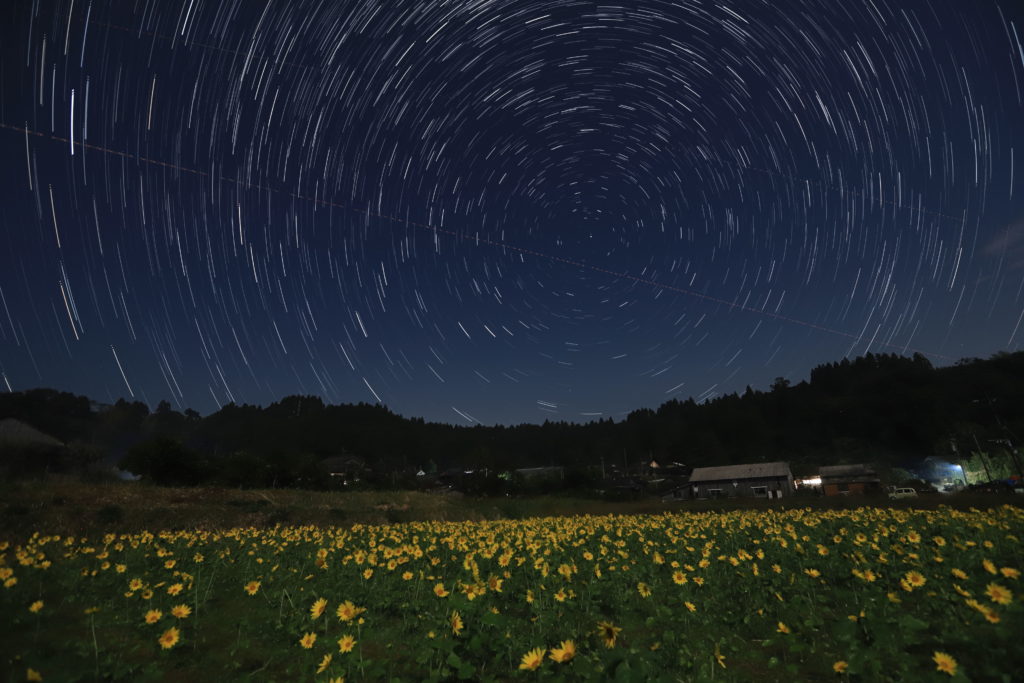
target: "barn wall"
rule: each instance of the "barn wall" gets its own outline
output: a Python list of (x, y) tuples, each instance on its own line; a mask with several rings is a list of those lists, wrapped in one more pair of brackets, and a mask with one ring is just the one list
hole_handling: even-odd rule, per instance
[[(767, 487), (768, 491), (783, 491), (783, 498), (792, 495), (792, 486), (787, 477), (765, 477), (761, 478), (741, 479), (733, 479), (699, 482), (692, 484), (698, 488), (697, 498), (709, 498), (709, 489), (722, 489), (721, 498), (748, 497), (753, 497), (753, 489), (762, 486)], [(734, 480), (739, 484), (733, 487)]]

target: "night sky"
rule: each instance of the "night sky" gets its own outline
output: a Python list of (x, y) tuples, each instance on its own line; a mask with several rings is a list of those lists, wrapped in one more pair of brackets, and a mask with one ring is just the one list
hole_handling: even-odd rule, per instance
[(612, 418), (674, 398), (704, 400), (750, 386), (764, 390), (777, 375), (798, 382), (817, 364), (868, 353), (923, 353), (936, 365), (1023, 347), (1024, 333), (1024, 7), (1016, 0), (746, 0), (604, 3), (558, 1), (6, 0), (0, 21), (0, 390), (54, 387), (110, 403), (120, 397), (210, 412), (229, 402), (266, 405), (289, 394), (317, 394), (329, 402), (381, 402), (400, 414), (462, 425)]

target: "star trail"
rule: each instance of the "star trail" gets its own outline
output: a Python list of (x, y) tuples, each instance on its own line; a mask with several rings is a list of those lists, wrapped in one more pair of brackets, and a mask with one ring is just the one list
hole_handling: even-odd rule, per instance
[(1019, 167), (1024, 146), (1024, 8), (1012, 0), (791, 0), (589, 2), (202, 0), (17, 0), (0, 9), (0, 391), (47, 386), (111, 402), (121, 397), (211, 412), (230, 402), (265, 405), (291, 394), (316, 394), (331, 402), (379, 402), (404, 415), (464, 425), (618, 418), (672, 398), (705, 400), (784, 377), (800, 381), (814, 365), (871, 352), (922, 353), (938, 365), (1022, 347), (1024, 315), (1024, 190)]

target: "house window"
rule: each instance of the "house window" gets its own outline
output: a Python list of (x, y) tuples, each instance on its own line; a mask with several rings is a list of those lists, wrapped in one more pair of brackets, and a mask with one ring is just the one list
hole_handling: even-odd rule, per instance
[(848, 492), (850, 491), (850, 487), (849, 483), (839, 483), (838, 486), (838, 491), (843, 492)]
[(722, 489), (708, 489), (708, 497), (713, 499), (722, 498)]
[(752, 486), (751, 489), (752, 495), (756, 498), (767, 498), (767, 486)]

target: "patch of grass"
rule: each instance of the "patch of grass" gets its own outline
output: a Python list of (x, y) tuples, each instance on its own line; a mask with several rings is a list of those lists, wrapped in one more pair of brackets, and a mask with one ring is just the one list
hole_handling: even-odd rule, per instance
[[(37, 529), (72, 536), (88, 535), (115, 522), (125, 533), (142, 530), (253, 527), (271, 527), (277, 524), (336, 526), (392, 524), (416, 521), (472, 521), (556, 516), (728, 511), (734, 510), (851, 509), (860, 506), (902, 509), (937, 509), (940, 505), (959, 510), (987, 509), (1006, 504), (1023, 505), (1023, 496), (980, 494), (934, 495), (896, 501), (880, 498), (796, 496), (778, 501), (743, 499), (663, 502), (657, 498), (618, 502), (574, 496), (497, 497), (479, 498), (418, 492), (263, 490), (245, 490), (210, 487), (179, 488), (154, 486), (138, 482), (93, 482), (55, 477), (38, 481), (0, 483), (0, 529), (10, 538), (25, 538)], [(114, 507), (121, 509), (121, 519), (114, 519)]]
[(113, 504), (102, 506), (96, 513), (96, 520), (101, 524), (107, 525), (119, 523), (124, 519), (124, 511), (119, 505)]
[(18, 504), (9, 504), (4, 509), (4, 515), (10, 517), (20, 517), (30, 514), (30, 509), (26, 505)]
[(269, 501), (262, 499), (253, 500), (247, 499), (234, 499), (226, 501), (227, 505), (249, 512), (259, 512), (270, 505)]

